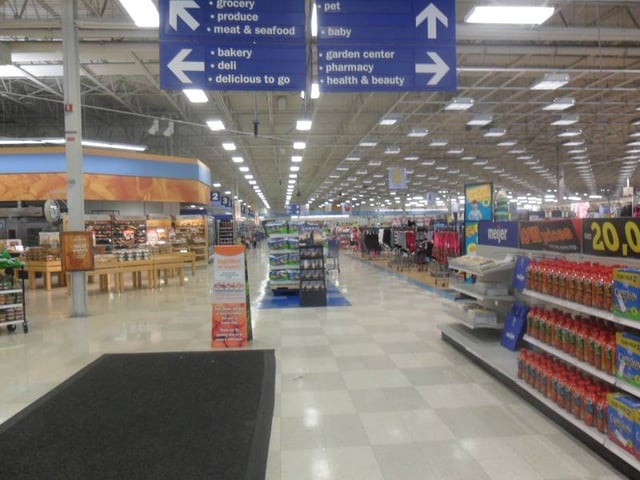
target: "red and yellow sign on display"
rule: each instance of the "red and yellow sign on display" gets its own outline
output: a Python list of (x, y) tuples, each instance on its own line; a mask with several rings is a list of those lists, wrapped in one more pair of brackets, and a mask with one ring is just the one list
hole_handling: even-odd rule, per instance
[(236, 245), (230, 246), (216, 246), (214, 253), (213, 284), (212, 295), (212, 334), (211, 347), (216, 348), (245, 347), (249, 342), (246, 294), (245, 259), (245, 246)]

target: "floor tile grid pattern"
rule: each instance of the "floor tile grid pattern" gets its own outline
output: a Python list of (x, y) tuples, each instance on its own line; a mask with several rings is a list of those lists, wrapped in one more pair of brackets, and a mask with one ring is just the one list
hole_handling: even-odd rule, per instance
[[(547, 479), (552, 480), (625, 478), (525, 402), (441, 340), (436, 324), (455, 320), (442, 309), (438, 295), (345, 255), (341, 259), (341, 273), (331, 272), (332, 279), (353, 306), (341, 308), (271, 309), (252, 311), (255, 339), (251, 348), (275, 348), (277, 361), (276, 398), (267, 475), (268, 480), (430, 479)], [(169, 284), (154, 291), (138, 290), (106, 295), (90, 292), (88, 318), (69, 318), (69, 299), (61, 289), (28, 291), (27, 300), (30, 334), (0, 332), (0, 422), (8, 418), (102, 353), (155, 351), (208, 350), (210, 332), (209, 269), (202, 268), (181, 287)], [(252, 304), (258, 303), (265, 290), (268, 256), (266, 250), (250, 250), (249, 269)]]

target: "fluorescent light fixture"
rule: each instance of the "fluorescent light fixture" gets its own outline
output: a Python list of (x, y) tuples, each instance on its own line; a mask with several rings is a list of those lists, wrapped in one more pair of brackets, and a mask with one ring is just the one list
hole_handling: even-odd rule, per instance
[(211, 119), (206, 122), (211, 131), (220, 131), (225, 130), (225, 126), (222, 120), (220, 119)]
[(373, 139), (363, 139), (360, 143), (359, 145), (363, 147), (374, 147), (378, 144), (377, 140)]
[(415, 161), (419, 160), (419, 157), (417, 156), (405, 156), (404, 159), (406, 161)]
[(351, 161), (355, 162), (360, 160), (360, 157), (356, 156), (347, 156), (345, 159), (345, 161)]
[(317, 6), (315, 2), (314, 2), (312, 6), (312, 10), (311, 14), (310, 23), (311, 36), (315, 38), (316, 36), (317, 38), (318, 31), (318, 27)]
[(223, 142), (222, 145), (223, 149), (227, 151), (234, 151), (236, 150), (236, 146), (235, 143), (231, 142)]
[(311, 85), (311, 91), (310, 95), (311, 99), (318, 99), (320, 96), (320, 90), (319, 85), (317, 82), (313, 82)]
[(238, 164), (244, 163), (244, 158), (241, 156), (233, 156), (232, 158), (232, 162)]
[(554, 12), (554, 7), (516, 6), (474, 6), (465, 17), (465, 22), (470, 23), (495, 24), (510, 24), (539, 25), (545, 22)]
[(449, 167), (445, 165), (439, 165), (435, 167), (435, 170), (444, 171), (448, 170)]
[(290, 179), (294, 179), (298, 178), (298, 174), (296, 173), (290, 173), (289, 176)]
[(296, 150), (302, 150), (306, 148), (306, 142), (302, 141), (297, 141), (293, 142), (293, 149)]
[(448, 145), (448, 140), (444, 139), (434, 139), (430, 142), (429, 146), (434, 147), (440, 147)]
[(240, 168), (239, 166), (239, 171), (242, 172), (249, 172), (250, 170), (250, 168), (245, 166), (241, 166)]
[(379, 125), (384, 126), (390, 126), (394, 125), (399, 121), (398, 117), (391, 116), (389, 117), (385, 117), (380, 120)]
[(226, 195), (230, 195), (231, 193), (232, 192), (228, 190), (223, 193)]
[[(5, 138), (0, 138), (0, 145), (41, 145), (52, 144), (61, 145), (65, 144), (65, 139), (60, 137), (48, 138)], [(120, 143), (106, 142), (86, 139), (82, 141), (82, 146), (89, 147), (134, 151), (144, 151), (148, 148), (143, 145), (122, 144)]]
[(435, 164), (435, 160), (426, 160), (422, 162), (421, 161), (421, 165), (426, 166), (431, 166)]
[(517, 144), (517, 141), (515, 140), (505, 140), (500, 142), (496, 145), (503, 147), (509, 147), (513, 146)]
[(569, 141), (562, 143), (563, 146), (568, 147), (579, 146), (584, 144), (584, 140), (573, 140)]
[(464, 152), (464, 148), (462, 147), (450, 147), (447, 152), (447, 154), (458, 155), (463, 153)]
[(474, 105), (474, 101), (472, 98), (464, 97), (454, 97), (443, 109), (448, 110), (458, 111), (467, 110)]
[(579, 116), (576, 114), (565, 114), (567, 115), (563, 115), (558, 119), (551, 123), (551, 125), (558, 126), (568, 126), (577, 123), (579, 120)]
[(146, 28), (159, 28), (159, 16), (157, 8), (151, 0), (119, 0), (119, 2), (134, 22), (136, 26)]
[(577, 149), (573, 149), (566, 152), (569, 154), (580, 154), (585, 153), (587, 152), (587, 148), (581, 148)]
[(485, 126), (492, 122), (492, 115), (486, 114), (475, 114), (466, 124), (470, 126)]
[(183, 89), (183, 92), (187, 98), (191, 103), (208, 103), (208, 98), (206, 94), (203, 90), (199, 89)]
[(147, 150), (147, 147), (142, 145), (122, 144), (118, 143), (106, 142), (91, 140), (82, 140), (82, 146), (91, 147), (113, 149), (120, 150), (135, 151), (139, 152)]
[(532, 90), (554, 90), (559, 88), (565, 85), (569, 82), (570, 78), (568, 74), (558, 73), (551, 73), (549, 74), (545, 74), (543, 78), (535, 82), (530, 88)]
[(299, 131), (306, 131), (311, 130), (312, 126), (312, 120), (308, 119), (298, 119), (296, 123), (296, 129)]
[(247, 182), (251, 185), (256, 185), (257, 182), (254, 180), (250, 180)]
[(392, 155), (399, 154), (401, 150), (400, 149), (399, 147), (391, 146), (390, 146), (386, 148), (384, 153)]
[(217, 182), (215, 183), (214, 183), (211, 185), (215, 188), (220, 188), (221, 186), (221, 184)]
[(414, 129), (406, 135), (409, 137), (415, 137), (413, 138), (425, 137), (428, 133), (428, 129)]
[(291, 165), (290, 167), (290, 171), (293, 172), (298, 172), (300, 169), (300, 167), (295, 165)]
[(543, 110), (550, 111), (560, 111), (565, 110), (575, 105), (575, 99), (571, 97), (560, 97), (555, 99), (554, 99), (552, 103), (544, 107), (543, 106)]
[(486, 160), (477, 160), (473, 162), (472, 165), (479, 166), (487, 165), (488, 161)]
[(292, 156), (291, 157), (291, 161), (294, 163), (301, 163), (302, 161), (302, 156), (294, 155)]
[(499, 137), (506, 135), (506, 129), (502, 128), (492, 128), (485, 132), (483, 136), (488, 138)]
[(369, 160), (368, 162), (368, 166), (380, 166), (382, 163), (382, 161), (380, 160)]
[(568, 129), (561, 132), (556, 136), (561, 137), (571, 137), (578, 136), (582, 134), (582, 130), (580, 129)]

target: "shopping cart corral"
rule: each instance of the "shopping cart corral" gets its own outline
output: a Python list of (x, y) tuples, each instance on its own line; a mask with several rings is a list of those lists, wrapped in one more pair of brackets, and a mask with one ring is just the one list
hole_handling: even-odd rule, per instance
[(340, 248), (340, 242), (336, 239), (331, 239), (327, 241), (328, 248), (327, 246), (326, 262), (325, 267), (328, 272), (332, 270), (337, 270), (340, 274), (339, 252)]

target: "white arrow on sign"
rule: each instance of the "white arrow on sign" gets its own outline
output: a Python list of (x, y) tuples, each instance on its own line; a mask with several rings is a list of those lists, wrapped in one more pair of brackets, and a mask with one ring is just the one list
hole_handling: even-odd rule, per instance
[(447, 73), (450, 69), (449, 67), (436, 52), (426, 52), (427, 54), (434, 63), (426, 63), (416, 64), (415, 71), (422, 74), (433, 74), (432, 78), (426, 84), (432, 86), (437, 85)]
[(445, 27), (448, 27), (448, 20), (447, 16), (432, 3), (431, 3), (421, 11), (416, 17), (416, 28), (426, 21), (427, 21), (427, 35), (428, 39), (437, 39), (437, 23), (438, 19)]
[(180, 18), (194, 31), (201, 25), (191, 14), (187, 9), (192, 8), (201, 8), (194, 0), (172, 0), (169, 5), (169, 23), (172, 28), (177, 31), (178, 29), (178, 19)]
[(204, 61), (184, 61), (192, 51), (192, 49), (181, 49), (180, 52), (166, 65), (169, 69), (182, 83), (189, 84), (193, 81), (184, 73), (188, 71), (194, 72), (198, 71), (203, 73), (205, 69)]

